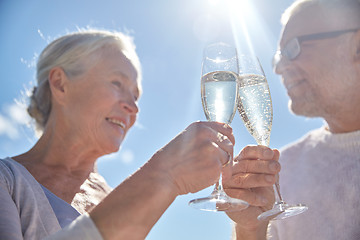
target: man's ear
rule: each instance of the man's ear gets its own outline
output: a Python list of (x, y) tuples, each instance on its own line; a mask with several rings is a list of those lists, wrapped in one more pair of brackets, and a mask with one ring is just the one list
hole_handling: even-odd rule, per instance
[(48, 79), (50, 88), (53, 98), (55, 98), (60, 103), (64, 101), (64, 98), (66, 86), (68, 79), (64, 71), (61, 67), (55, 67), (50, 70)]

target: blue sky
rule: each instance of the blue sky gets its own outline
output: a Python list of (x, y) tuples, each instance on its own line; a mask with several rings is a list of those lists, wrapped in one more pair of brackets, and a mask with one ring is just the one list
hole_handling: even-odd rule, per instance
[[(130, 132), (119, 152), (100, 159), (98, 164), (99, 170), (113, 188), (138, 168), (158, 150), (193, 121), (205, 120), (200, 97), (201, 57), (203, 47), (208, 43), (218, 41), (230, 42), (240, 47), (244, 51), (250, 48), (244, 39), (249, 39), (254, 50), (262, 63), (269, 82), (274, 108), (273, 130), (270, 143), (271, 147), (278, 148), (298, 138), (311, 129), (321, 126), (323, 121), (316, 119), (307, 119), (290, 114), (287, 107), (288, 98), (278, 76), (274, 75), (271, 68), (271, 59), (276, 47), (281, 26), (279, 20), (282, 12), (293, 0), (238, 0), (228, 9), (224, 7), (225, 0), (154, 0), (150, 1), (130, 0), (110, 0), (106, 1), (86, 0), (64, 0), (60, 1), (38, 0), (0, 0), (0, 74), (1, 78), (0, 97), (0, 157), (13, 156), (23, 152), (30, 148), (36, 140), (31, 129), (27, 125), (28, 119), (23, 110), (14, 102), (21, 100), (25, 90), (34, 84), (35, 69), (34, 65), (37, 56), (49, 41), (69, 31), (74, 31), (78, 27), (91, 27), (120, 30), (129, 33), (133, 36), (143, 68), (143, 87), (144, 93), (140, 100), (140, 112), (137, 123)], [(211, 187), (198, 193), (178, 197), (173, 204), (154, 227), (148, 236), (148, 240), (163, 239), (207, 239), (212, 240), (229, 239), (231, 231), (230, 220), (222, 213), (203, 212), (189, 207), (186, 202), (196, 197), (209, 195)], [(255, 143), (244, 127), (241, 119), (237, 113), (232, 124), (236, 140), (235, 153), (246, 145)]]

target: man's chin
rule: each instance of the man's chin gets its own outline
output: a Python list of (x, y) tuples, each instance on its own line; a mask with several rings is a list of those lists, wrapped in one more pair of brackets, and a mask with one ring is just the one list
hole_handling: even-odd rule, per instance
[(296, 103), (292, 102), (294, 101), (289, 100), (288, 107), (290, 112), (295, 115), (300, 116), (308, 117), (310, 118), (319, 117), (319, 116), (315, 114), (312, 108), (309, 108), (310, 106), (304, 104)]

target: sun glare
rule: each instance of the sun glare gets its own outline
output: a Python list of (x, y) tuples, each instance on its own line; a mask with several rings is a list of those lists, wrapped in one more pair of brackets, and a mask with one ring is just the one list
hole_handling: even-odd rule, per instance
[(219, 10), (224, 9), (228, 10), (232, 10), (242, 14), (248, 14), (251, 9), (251, 5), (249, 2), (249, 0), (208, 0), (209, 5), (212, 7), (214, 7)]
[(239, 54), (243, 53), (254, 54), (254, 48), (250, 36), (248, 26), (249, 22), (253, 23), (258, 17), (255, 9), (249, 0), (226, 0), (228, 8), (229, 15), (231, 19), (232, 30), (234, 36), (234, 40), (239, 51)]
[(248, 25), (254, 26), (259, 19), (260, 16), (257, 16), (257, 12), (252, 3), (251, 0), (209, 0), (209, 6), (213, 9), (215, 9), (219, 12), (225, 12), (230, 21), (232, 33), (236, 46), (240, 52), (246, 52), (252, 54), (254, 52), (251, 39), (250, 38)]
[(210, 6), (214, 6), (218, 5), (221, 1), (222, 0), (209, 0), (209, 4)]
[(250, 5), (249, 0), (225, 0), (225, 2), (230, 10), (231, 9), (232, 9), (239, 12), (243, 14), (249, 13), (252, 9), (251, 4)]
[[(223, 119), (226, 119), (226, 116), (224, 116), (225, 109), (225, 105), (223, 101), (215, 101), (215, 109), (217, 109), (216, 120), (219, 121), (223, 121)], [(223, 99), (223, 93), (222, 89), (217, 89), (216, 91), (216, 95), (215, 99)]]

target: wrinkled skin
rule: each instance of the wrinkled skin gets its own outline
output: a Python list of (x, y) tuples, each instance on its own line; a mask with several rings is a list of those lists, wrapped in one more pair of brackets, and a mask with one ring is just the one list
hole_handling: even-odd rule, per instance
[(246, 146), (233, 161), (232, 174), (230, 178), (224, 178), (223, 183), (225, 190), (229, 196), (242, 199), (248, 202), (250, 206), (244, 210), (236, 212), (227, 212), (227, 215), (240, 227), (250, 231), (257, 229), (261, 225), (268, 224), (257, 220), (257, 216), (263, 212), (271, 209), (275, 200), (273, 188), (273, 185), (277, 179), (277, 175), (280, 170), (280, 164), (278, 163), (279, 155), (279, 150), (272, 150), (264, 146)]
[(231, 127), (225, 124), (214, 122), (195, 122), (188, 127), (154, 155), (154, 158), (159, 160), (159, 167), (163, 173), (167, 174), (167, 178), (172, 182), (178, 195), (197, 192), (215, 183), (218, 179), (222, 170), (224, 175), (230, 177), (231, 173), (230, 166), (222, 169), (222, 165), (228, 161), (229, 155), (233, 156), (233, 146), (235, 141)]

